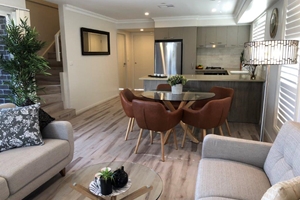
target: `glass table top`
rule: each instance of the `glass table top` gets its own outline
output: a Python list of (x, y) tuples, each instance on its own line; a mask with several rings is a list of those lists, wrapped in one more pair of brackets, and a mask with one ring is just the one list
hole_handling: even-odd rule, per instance
[(153, 189), (135, 199), (146, 200), (151, 200), (158, 199), (162, 193), (163, 187), (163, 183), (161, 177), (153, 170), (145, 166), (136, 163), (116, 161), (116, 162), (101, 163), (99, 164), (93, 165), (80, 169), (76, 173), (72, 175), (72, 183), (79, 184), (89, 189), (89, 184), (94, 180), (95, 174), (105, 167), (110, 167), (114, 171), (124, 165), (124, 169), (132, 183), (131, 187), (125, 192), (117, 196), (116, 195), (116, 199), (121, 199), (144, 186), (148, 187), (152, 185)]
[(172, 94), (172, 92), (168, 91), (146, 91), (142, 93), (142, 96), (151, 99), (159, 100), (174, 101), (193, 101), (211, 98), (215, 96), (215, 94), (211, 92), (192, 92), (190, 91), (184, 92), (181, 94)]

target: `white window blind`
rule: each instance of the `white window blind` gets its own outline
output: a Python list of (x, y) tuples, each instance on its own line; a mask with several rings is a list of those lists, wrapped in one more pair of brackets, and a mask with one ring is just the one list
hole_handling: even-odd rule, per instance
[[(300, 89), (299, 82), (299, 56), (298, 58), (298, 64), (292, 65), (282, 65), (281, 68), (279, 79), (278, 103), (277, 106), (277, 116), (275, 124), (275, 128), (278, 130), (280, 129), (283, 123), (289, 120), (297, 121), (298, 112), (299, 108), (299, 87)], [(285, 35), (285, 40), (300, 40), (300, 0), (287, 0), (286, 12)]]
[(266, 12), (264, 13), (258, 18), (253, 22), (252, 37), (251, 41), (260, 41), (264, 40), (265, 34), (266, 18)]

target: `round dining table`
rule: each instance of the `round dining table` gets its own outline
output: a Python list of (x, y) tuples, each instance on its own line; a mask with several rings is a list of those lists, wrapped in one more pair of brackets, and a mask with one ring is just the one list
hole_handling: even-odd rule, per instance
[[(146, 91), (141, 94), (144, 98), (148, 98), (154, 100), (161, 100), (164, 104), (170, 111), (174, 111), (176, 110), (172, 103), (170, 102), (175, 101), (180, 101), (180, 104), (177, 109), (184, 108), (188, 108), (195, 102), (200, 100), (207, 99), (211, 98), (215, 96), (215, 93), (209, 92), (186, 91), (185, 91), (180, 94), (174, 94), (170, 91)], [(195, 137), (190, 129), (181, 121), (180, 124), (184, 130), (187, 129), (187, 134), (191, 141), (195, 143), (199, 143), (199, 140)], [(165, 139), (165, 144), (168, 139), (171, 131), (167, 131)]]

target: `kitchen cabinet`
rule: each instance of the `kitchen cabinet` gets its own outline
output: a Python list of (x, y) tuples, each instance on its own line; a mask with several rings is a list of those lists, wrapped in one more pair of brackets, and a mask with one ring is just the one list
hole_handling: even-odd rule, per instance
[(225, 45), (227, 42), (227, 27), (225, 26), (223, 27), (216, 27), (216, 35), (217, 39), (216, 41), (217, 43), (215, 44), (220, 45), (220, 44)]
[(201, 48), (205, 47), (205, 37), (206, 33), (205, 35), (205, 29), (207, 28), (203, 27), (198, 27), (197, 30), (197, 47)]
[(238, 26), (238, 30), (237, 43), (239, 46), (243, 46), (246, 41), (247, 43), (250, 39), (250, 26)]
[(211, 45), (216, 44), (217, 40), (217, 36), (216, 27), (207, 27), (205, 30), (205, 45)]
[(202, 48), (210, 46), (214, 44), (219, 46), (222, 45), (226, 47), (231, 47), (242, 46), (245, 42), (249, 41), (250, 31), (250, 26), (246, 25), (247, 26), (231, 26), (209, 27), (198, 27), (197, 30), (197, 48)]
[(238, 27), (236, 26), (228, 26), (227, 29), (227, 43), (226, 47), (233, 47), (237, 46), (238, 42), (237, 38), (238, 34)]
[(172, 39), (182, 39), (183, 35), (183, 28), (181, 27), (175, 27), (173, 28), (155, 28), (154, 32), (155, 38), (155, 40), (159, 40)]
[(196, 55), (196, 51), (197, 45), (196, 47), (197, 28), (195, 27), (185, 27), (182, 29), (183, 37), (183, 52), (182, 69), (182, 73), (185, 74), (194, 74), (195, 72), (196, 62), (197, 58)]

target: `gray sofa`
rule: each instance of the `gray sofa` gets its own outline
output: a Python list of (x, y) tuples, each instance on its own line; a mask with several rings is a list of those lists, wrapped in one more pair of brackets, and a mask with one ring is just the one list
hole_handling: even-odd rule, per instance
[[(281, 129), (273, 144), (267, 143), (227, 137), (214, 135), (209, 135), (204, 138), (202, 153), (202, 158), (199, 164), (196, 186), (195, 199), (208, 200), (227, 200), (231, 199), (258, 200), (267, 196), (266, 191), (270, 192), (274, 192), (274, 187), (285, 182), (294, 183), (290, 190), (283, 195), (289, 195), (287, 198), (263, 198), (266, 199), (287, 199), (291, 200), (300, 198), (300, 169), (300, 123), (292, 122), (286, 122)], [(296, 194), (285, 194), (293, 191)], [(279, 194), (271, 194), (275, 196)]]
[(70, 163), (73, 157), (74, 148), (73, 133), (72, 125), (66, 121), (53, 121), (44, 128), (42, 132), (44, 145), (38, 146), (22, 147), (0, 152), (0, 200), (12, 199), (19, 200), (25, 197), (59, 172), (64, 176), (66, 166)]

